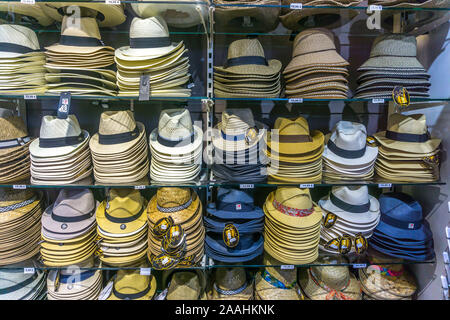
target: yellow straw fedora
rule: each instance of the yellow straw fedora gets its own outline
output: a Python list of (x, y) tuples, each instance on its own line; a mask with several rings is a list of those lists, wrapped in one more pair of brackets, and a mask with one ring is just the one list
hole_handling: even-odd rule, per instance
[(114, 281), (113, 288), (111, 294), (106, 300), (151, 300), (156, 292), (157, 286), (156, 279), (154, 275), (147, 276), (140, 274), (140, 270), (126, 270), (122, 269), (118, 271), (118, 272)]

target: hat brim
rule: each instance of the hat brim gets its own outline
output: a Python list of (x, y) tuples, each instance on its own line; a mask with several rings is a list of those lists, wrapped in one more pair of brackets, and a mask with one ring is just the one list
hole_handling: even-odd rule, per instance
[(170, 46), (151, 48), (130, 48), (130, 46), (125, 46), (115, 50), (115, 57), (124, 61), (138, 61), (154, 59), (162, 57), (173, 53), (179, 49), (183, 44), (183, 40), (178, 43), (173, 42)]
[(74, 145), (60, 147), (50, 148), (43, 148), (39, 146), (39, 138), (34, 140), (29, 147), (30, 152), (32, 156), (44, 158), (47, 157), (55, 157), (64, 156), (75, 152), (81, 147), (86, 144), (89, 139), (89, 133), (85, 130), (81, 130), (83, 134), (83, 138), (82, 142)]
[(386, 131), (382, 131), (374, 134), (374, 138), (382, 145), (387, 147), (391, 149), (403, 151), (407, 152), (422, 153), (420, 154), (430, 153), (437, 149), (441, 143), (441, 139), (432, 138), (425, 142), (409, 142), (397, 141), (386, 138)]
[(250, 64), (246, 65), (241, 65), (229, 67), (227, 68), (223, 66), (214, 66), (214, 70), (221, 73), (226, 74), (230, 74), (246, 76), (251, 75), (260, 75), (273, 76), (281, 71), (282, 63), (278, 60), (274, 59), (270, 59), (267, 66), (263, 65), (254, 65)]

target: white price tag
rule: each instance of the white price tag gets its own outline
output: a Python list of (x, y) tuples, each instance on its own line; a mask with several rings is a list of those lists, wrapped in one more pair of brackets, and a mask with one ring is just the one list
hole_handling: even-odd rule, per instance
[(13, 185), (13, 189), (19, 190), (23, 190), (27, 188), (27, 186), (25, 185)]
[(290, 103), (303, 103), (303, 98), (291, 98), (287, 101)]
[[(446, 225), (446, 235), (449, 240), (450, 238), (450, 223), (447, 227)], [(450, 211), (450, 201), (449, 203), (449, 213)]]
[(105, 300), (110, 296), (113, 286), (114, 282), (112, 279), (103, 289), (100, 294), (98, 298), (98, 300)]
[(254, 184), (240, 184), (240, 189), (252, 189), (254, 188)]
[(294, 269), (294, 265), (282, 265), (281, 268), (281, 270), (292, 270)]
[(353, 264), (353, 268), (357, 269), (359, 268), (363, 268), (367, 267), (367, 264), (363, 263), (361, 264)]
[(34, 274), (35, 272), (35, 268), (24, 268), (24, 274)]
[(140, 275), (146, 276), (150, 276), (151, 274), (151, 268), (140, 268)]
[(189, 83), (187, 86), (188, 89), (190, 89), (196, 86), (195, 85), (194, 83)]
[(146, 186), (144, 185), (138, 185), (133, 188), (136, 190), (142, 190), (146, 188)]
[(314, 184), (300, 184), (300, 188), (303, 189), (307, 188), (308, 189), (314, 188)]
[(369, 10), (372, 11), (382, 11), (382, 6), (380, 5), (369, 5)]
[(19, 2), (23, 4), (27, 4), (34, 5), (35, 4), (35, 0), (22, 0)]
[(37, 98), (37, 96), (35, 95), (24, 95), (24, 99), (27, 100), (36, 100)]
[(105, 0), (106, 5), (107, 4), (114, 5), (120, 5), (121, 3), (121, 1), (119, 0)]
[(443, 260), (445, 264), (450, 264), (450, 261), (448, 252), (444, 251), (443, 254)]
[(380, 183), (382, 184), (378, 184), (378, 188), (391, 188), (392, 186), (392, 184), (390, 183)]
[(372, 98), (372, 103), (376, 104), (385, 103), (385, 100), (384, 99), (374, 98), (373, 100)]
[(303, 9), (302, 8), (302, 3), (291, 3), (290, 5), (290, 9), (299, 10)]

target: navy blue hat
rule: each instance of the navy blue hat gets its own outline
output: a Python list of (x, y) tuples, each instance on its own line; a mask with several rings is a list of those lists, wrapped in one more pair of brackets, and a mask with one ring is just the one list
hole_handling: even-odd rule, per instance
[(264, 218), (264, 213), (262, 209), (254, 205), (253, 197), (246, 191), (235, 189), (219, 188), (217, 199), (215, 204), (210, 204), (207, 209), (207, 213), (219, 218), (224, 219), (260, 219)]
[(224, 242), (220, 233), (208, 233), (205, 238), (205, 251), (206, 255), (215, 260), (228, 263), (236, 263), (250, 261), (263, 254), (264, 246), (264, 242), (261, 234), (246, 234), (241, 236), (238, 244), (236, 247), (232, 248), (227, 247)]

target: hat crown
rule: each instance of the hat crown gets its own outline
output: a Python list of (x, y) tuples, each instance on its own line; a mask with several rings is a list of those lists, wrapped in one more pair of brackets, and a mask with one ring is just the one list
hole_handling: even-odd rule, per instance
[(412, 57), (416, 57), (417, 53), (417, 42), (414, 36), (399, 35), (395, 34), (396, 35), (385, 35), (379, 36), (374, 40), (371, 51), (370, 57), (383, 56), (397, 56)]
[(116, 291), (122, 294), (133, 294), (138, 293), (144, 291), (148, 287), (152, 277), (141, 275), (139, 270), (128, 270), (120, 269), (117, 273), (116, 278), (114, 282), (114, 287)]
[(88, 189), (62, 189), (59, 194), (53, 206), (53, 212), (59, 216), (70, 217), (84, 215), (94, 211), (96, 205), (94, 197), (92, 191)]
[(324, 283), (324, 284), (332, 289), (340, 291), (345, 289), (348, 285), (350, 278), (350, 274), (348, 266), (312, 266), (311, 269), (315, 277), (320, 281)]
[(97, 21), (95, 18), (89, 17), (73, 17), (65, 15), (63, 18), (61, 26), (61, 35), (67, 36), (88, 37), (92, 38), (101, 39), (101, 37)]
[(146, 38), (169, 37), (169, 32), (168, 27), (164, 19), (160, 17), (156, 16), (157, 17), (152, 17), (143, 19), (136, 17), (132, 20), (130, 28), (130, 38)]
[(136, 129), (136, 122), (133, 113), (129, 110), (124, 111), (107, 111), (102, 113), (100, 119), (99, 129), (99, 133), (105, 135), (109, 135), (130, 132)]
[(250, 109), (234, 109), (230, 108), (222, 113), (222, 122), (221, 126), (222, 130), (226, 133), (235, 133), (233, 134), (245, 133), (247, 129), (252, 128), (250, 127), (255, 127), (255, 124), (252, 112)]
[(244, 191), (236, 189), (234, 189), (220, 188), (218, 191), (218, 195), (217, 200), (218, 208), (219, 210), (222, 206), (226, 206), (230, 203), (235, 203), (237, 202), (242, 203), (254, 205), (254, 200), (252, 196), (248, 193)]
[(339, 199), (349, 204), (354, 205), (363, 205), (369, 203), (369, 195), (367, 186), (363, 185), (364, 186), (334, 186), (331, 191), (334, 196)]
[(274, 127), (275, 130), (278, 130), (278, 135), (310, 135), (309, 125), (306, 119), (302, 117), (299, 117), (295, 119), (291, 119), (280, 117), (276, 119)]
[(61, 119), (54, 116), (47, 115), (42, 118), (40, 130), (40, 138), (51, 138), (74, 137), (79, 136), (82, 132), (78, 121), (75, 115), (71, 114), (65, 119)]
[(177, 272), (173, 274), (168, 291), (168, 298), (170, 297), (171, 300), (185, 300), (183, 299), (193, 300), (198, 299), (201, 290), (199, 277), (196, 273), (190, 272)]
[(354, 151), (355, 150), (360, 150), (364, 148), (366, 144), (366, 140), (367, 136), (366, 127), (362, 124), (354, 122), (346, 121), (339, 121), (336, 125), (329, 139), (338, 147), (344, 150)]
[(160, 207), (167, 208), (177, 207), (185, 204), (191, 199), (192, 195), (192, 190), (189, 188), (165, 187), (162, 187), (157, 190), (157, 203)]
[(254, 56), (265, 57), (264, 49), (258, 39), (241, 39), (239, 40), (233, 41), (230, 45), (228, 49), (228, 54), (227, 58), (229, 59), (246, 56)]
[(306, 30), (300, 33), (295, 37), (294, 42), (293, 57), (304, 54), (318, 52), (328, 50), (337, 50), (334, 41), (334, 36), (329, 30), (322, 28), (315, 28)]
[(413, 198), (407, 194), (401, 193), (391, 192), (393, 193), (386, 193), (381, 195), (379, 199), (380, 205), (381, 214), (386, 215), (397, 220), (406, 222), (421, 221), (423, 218), (422, 208), (420, 204)]
[(241, 288), (246, 282), (246, 273), (244, 268), (220, 268), (216, 269), (215, 282), (218, 287), (223, 290), (235, 290)]
[(168, 110), (163, 110), (161, 113), (158, 125), (158, 135), (166, 139), (174, 141), (175, 140), (182, 140), (186, 138), (191, 136), (193, 132), (193, 126), (189, 110), (185, 109), (170, 109)]
[(120, 218), (132, 216), (139, 212), (142, 209), (144, 200), (139, 191), (131, 189), (111, 189), (109, 195), (108, 205), (107, 210), (109, 215)]
[(423, 114), (416, 114), (409, 116), (397, 113), (394, 113), (389, 117), (387, 126), (389, 131), (401, 133), (414, 134), (426, 134), (428, 130), (426, 123), (426, 116)]
[(294, 187), (279, 187), (275, 192), (275, 200), (276, 200), (283, 205), (291, 208), (300, 209), (309, 209), (313, 207), (313, 203), (310, 194), (309, 189), (302, 189)]
[(39, 42), (37, 37), (34, 31), (26, 27), (18, 25), (14, 25), (2, 24), (0, 27), (0, 43), (9, 43), (24, 46), (34, 50), (40, 49)]
[(27, 128), (22, 118), (18, 116), (14, 115), (15, 114), (11, 110), (7, 109), (0, 108), (0, 141), (14, 139), (24, 137), (28, 135)]
[(23, 190), (18, 190), (2, 188), (0, 191), (0, 207), (5, 207), (20, 203), (31, 198), (34, 194), (31, 190), (27, 189)]

